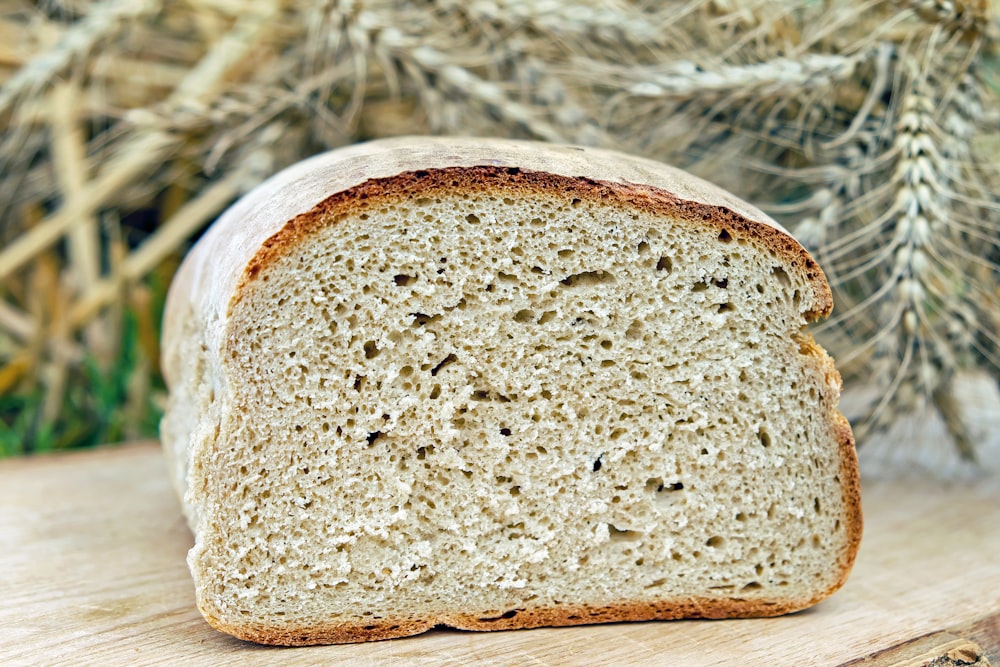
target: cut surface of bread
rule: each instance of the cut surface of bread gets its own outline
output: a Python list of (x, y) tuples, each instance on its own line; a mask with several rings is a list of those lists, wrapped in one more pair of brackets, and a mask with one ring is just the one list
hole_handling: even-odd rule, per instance
[(631, 620), (768, 616), (805, 608), (830, 594), (845, 581), (860, 541), (861, 519), (857, 467), (850, 427), (837, 410), (840, 380), (831, 360), (803, 328), (833, 306), (821, 269), (787, 233), (765, 215), (704, 182), (661, 165), (611, 152), (498, 140), (405, 138), (365, 144), (319, 156), (289, 169), (246, 196), (219, 220), (188, 256), (170, 291), (164, 325), (164, 367), (171, 393), (161, 435), (196, 543), (189, 556), (200, 608), (211, 625), (243, 639), (287, 645), (365, 641), (416, 634), (438, 625), (484, 630)]

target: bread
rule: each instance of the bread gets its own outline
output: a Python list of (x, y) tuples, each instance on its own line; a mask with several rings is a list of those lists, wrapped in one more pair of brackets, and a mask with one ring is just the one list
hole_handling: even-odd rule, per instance
[(196, 543), (189, 556), (199, 607), (213, 627), (258, 643), (293, 645), (366, 641), (417, 634), (439, 625), (474, 631), (633, 620), (770, 616), (804, 608), (829, 595), (845, 581), (862, 534), (857, 466), (850, 427), (837, 409), (841, 381), (830, 359), (803, 328), (807, 321), (827, 315), (833, 304), (824, 274), (801, 246), (765, 214), (697, 178), (654, 162), (605, 151), (500, 140), (405, 138), (367, 143), (318, 156), (285, 170), (247, 195), (220, 218), (187, 256), (170, 290), (165, 315), (163, 367), (171, 393), (161, 435)]

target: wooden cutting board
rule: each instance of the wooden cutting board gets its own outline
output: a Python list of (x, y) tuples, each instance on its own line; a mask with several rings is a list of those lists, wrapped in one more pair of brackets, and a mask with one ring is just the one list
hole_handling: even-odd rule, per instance
[(175, 665), (562, 665), (852, 665), (1000, 665), (1000, 477), (989, 477), (963, 484), (881, 482), (864, 487), (865, 536), (854, 572), (842, 591), (810, 610), (777, 619), (655, 622), (487, 633), (437, 630), (418, 637), (376, 643), (292, 649), (255, 646), (213, 631), (198, 614), (185, 556), (192, 543), (155, 442), (85, 452), (0, 462), (0, 665), (154, 664)]

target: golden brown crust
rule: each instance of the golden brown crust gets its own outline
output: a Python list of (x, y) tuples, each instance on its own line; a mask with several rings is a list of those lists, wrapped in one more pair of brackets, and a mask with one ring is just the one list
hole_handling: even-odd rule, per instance
[(802, 270), (813, 286), (814, 302), (805, 315), (809, 321), (826, 317), (833, 308), (832, 294), (823, 271), (803, 247), (790, 235), (769, 224), (752, 220), (726, 207), (682, 199), (665, 190), (644, 184), (611, 182), (581, 177), (570, 177), (518, 168), (483, 165), (411, 171), (385, 178), (372, 179), (332, 195), (310, 210), (291, 219), (276, 233), (266, 240), (247, 266), (235, 294), (234, 302), (254, 278), (277, 258), (318, 229), (349, 214), (401, 199), (441, 192), (487, 192), (491, 194), (558, 194), (561, 198), (591, 202), (603, 206), (624, 206), (653, 214), (678, 218), (694, 225), (709, 226), (731, 237), (760, 243), (786, 261)]
[[(863, 516), (861, 502), (860, 473), (853, 433), (849, 421), (838, 409), (831, 408), (833, 414), (831, 420), (831, 430), (838, 443), (840, 467), (837, 478), (841, 485), (844, 516), (841, 520), (847, 531), (845, 543), (839, 559), (839, 578), (828, 590), (817, 596), (815, 602), (829, 597), (845, 583), (850, 573), (859, 550), (863, 532)], [(838, 391), (842, 388), (842, 379), (834, 364), (834, 360), (815, 341), (807, 332), (799, 335), (799, 346), (807, 347), (820, 360), (829, 385), (837, 387)]]
[(834, 427), (840, 446), (840, 480), (843, 492), (845, 515), (842, 521), (846, 522), (848, 532), (846, 544), (840, 561), (841, 576), (838, 582), (823, 597), (830, 595), (844, 584), (853, 566), (863, 534), (863, 515), (862, 511), (859, 468), (854, 437), (849, 422), (843, 414), (837, 411)]
[(460, 614), (443, 615), (432, 620), (409, 619), (373, 622), (367, 625), (334, 623), (307, 628), (287, 628), (254, 624), (234, 626), (207, 615), (210, 624), (217, 629), (240, 639), (262, 644), (289, 646), (301, 646), (367, 642), (418, 635), (438, 626), (471, 631), (495, 631), (621, 622), (707, 619), (755, 618), (777, 616), (807, 608), (827, 595), (808, 600), (776, 601), (736, 598), (692, 598), (676, 601), (626, 602), (595, 606), (580, 605), (508, 610), (494, 617)]
[[(861, 501), (860, 474), (854, 436), (849, 421), (839, 410), (832, 408), (833, 414), (831, 427), (839, 446), (840, 471), (838, 476), (843, 496), (844, 516), (842, 520), (847, 527), (846, 543), (840, 559), (841, 578), (822, 598), (827, 597), (842, 586), (849, 575), (859, 549), (863, 531), (863, 517)], [(824, 363), (829, 383), (837, 387), (838, 391), (842, 388), (842, 379), (834, 364), (834, 360), (816, 344)]]

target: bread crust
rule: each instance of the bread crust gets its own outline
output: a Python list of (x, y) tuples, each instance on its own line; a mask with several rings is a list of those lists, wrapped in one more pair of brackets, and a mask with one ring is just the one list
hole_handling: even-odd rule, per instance
[(735, 598), (721, 599), (692, 598), (676, 601), (614, 603), (600, 606), (569, 605), (510, 610), (494, 618), (484, 618), (468, 614), (450, 614), (426, 620), (407, 619), (375, 622), (366, 625), (341, 623), (334, 623), (307, 628), (287, 628), (251, 624), (234, 626), (212, 617), (207, 617), (210, 624), (217, 629), (243, 640), (269, 645), (298, 646), (369, 642), (418, 635), (437, 627), (471, 631), (495, 631), (622, 622), (679, 620), (684, 619), (724, 619), (774, 617), (805, 609), (833, 592), (838, 586), (812, 599), (776, 602)]
[[(606, 151), (585, 150), (600, 157), (605, 168), (595, 170), (593, 154), (583, 159), (574, 148), (495, 140), (451, 140), (407, 138), (356, 147), (317, 157), (275, 177), (227, 212), (185, 260), (167, 298), (164, 323), (164, 371), (169, 383), (186, 361), (170, 349), (181, 334), (184, 319), (194, 313), (204, 321), (205, 345), (221, 355), (227, 344), (229, 316), (257, 279), (275, 260), (308, 240), (311, 234), (347, 215), (394, 201), (436, 193), (481, 192), (557, 196), (602, 206), (613, 206), (676, 218), (760, 245), (806, 275), (813, 289), (802, 309), (808, 321), (828, 316), (832, 308), (832, 295), (824, 273), (808, 253), (786, 230), (762, 213), (702, 180), (656, 163)], [(627, 621), (775, 616), (803, 609), (834, 593), (847, 579), (860, 543), (862, 526), (858, 465), (851, 428), (842, 414), (830, 405), (829, 427), (839, 444), (841, 486), (848, 534), (833, 585), (810, 599), (766, 601), (736, 597), (649, 602), (620, 602), (598, 607), (564, 606), (511, 610), (492, 620), (462, 613), (426, 619), (397, 619), (364, 625), (333, 622), (306, 628), (256, 624), (232, 625), (203, 606), (202, 612), (213, 627), (242, 639), (265, 644), (304, 645), (371, 641), (419, 634), (439, 625), (481, 631)], [(191, 458), (188, 441), (178, 439), (163, 443), (174, 460)], [(840, 386), (840, 378), (828, 357), (821, 353), (829, 383)], [(182, 478), (177, 481), (190, 506), (189, 480)], [(371, 163), (359, 171), (355, 164), (368, 154)]]
[(847, 418), (836, 410), (834, 427), (840, 446), (840, 474), (845, 512), (844, 520), (848, 528), (847, 541), (840, 557), (841, 577), (820, 599), (827, 597), (841, 587), (845, 582), (851, 571), (859, 549), (863, 533), (863, 514), (862, 510), (860, 476), (854, 436)]

